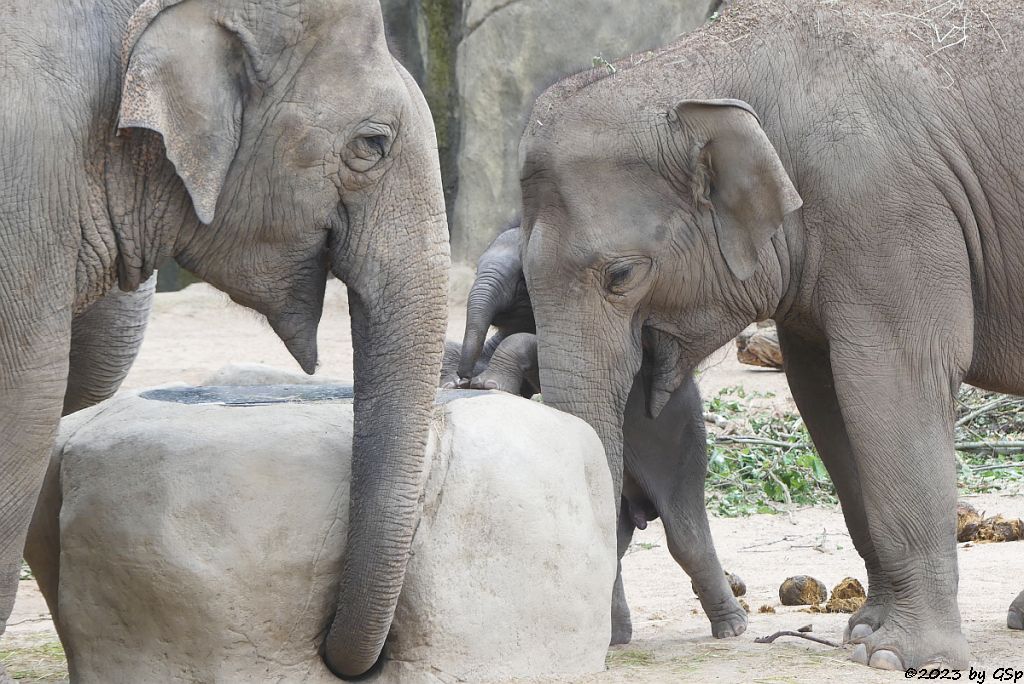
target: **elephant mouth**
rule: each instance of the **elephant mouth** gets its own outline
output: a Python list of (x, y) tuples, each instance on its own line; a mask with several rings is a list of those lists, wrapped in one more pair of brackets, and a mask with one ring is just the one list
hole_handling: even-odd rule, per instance
[(647, 390), (647, 413), (652, 419), (656, 418), (674, 393), (692, 372), (692, 368), (687, 365), (678, 339), (665, 332), (645, 326), (642, 333), (642, 345), (644, 360), (642, 367), (646, 376), (645, 383)]

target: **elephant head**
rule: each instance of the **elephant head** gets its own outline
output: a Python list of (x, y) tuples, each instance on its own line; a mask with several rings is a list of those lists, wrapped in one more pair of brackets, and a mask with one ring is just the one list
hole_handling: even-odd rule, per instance
[[(378, 0), (308, 0), (304, 2), (221, 0), (146, 0), (130, 19), (123, 49), (123, 83), (119, 117), (120, 139), (152, 135), (128, 129), (150, 129), (161, 135), (163, 150), (180, 182), (164, 205), (185, 207), (177, 229), (163, 242), (178, 262), (246, 306), (263, 314), (305, 371), (314, 372), (317, 357), (316, 334), (329, 270), (348, 286), (354, 353), (355, 410), (351, 515), (337, 610), (323, 645), (324, 660), (337, 675), (354, 676), (368, 671), (378, 659), (397, 604), (417, 519), (425, 449), (440, 364), (445, 321), (449, 258), (445, 212), (434, 132), (428, 108), (415, 83), (388, 52)], [(123, 288), (139, 283), (156, 259), (139, 257), (136, 242), (122, 236), (119, 277)], [(136, 158), (136, 168), (155, 162)]]
[(523, 265), (537, 325), (540, 378), (545, 402), (587, 420), (600, 434), (617, 484), (622, 472), (622, 418), (630, 387), (646, 353), (647, 411), (653, 418), (701, 360), (754, 320), (771, 317), (773, 310), (763, 295), (770, 270), (763, 267), (775, 254), (767, 245), (786, 217), (802, 203), (751, 106), (735, 100), (684, 100), (672, 106), (646, 108), (609, 89), (591, 86), (562, 98), (557, 86), (539, 101), (521, 145), (524, 238)]

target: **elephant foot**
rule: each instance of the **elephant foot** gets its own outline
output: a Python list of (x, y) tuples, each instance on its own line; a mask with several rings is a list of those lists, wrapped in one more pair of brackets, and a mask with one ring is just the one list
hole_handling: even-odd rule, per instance
[(1009, 629), (1020, 630), (1024, 630), (1024, 591), (1022, 591), (1010, 606), (1007, 617), (1007, 625)]
[(470, 380), (469, 385), (470, 389), (485, 390), (497, 390), (508, 393), (515, 394), (519, 394), (522, 383), (522, 377), (519, 376), (501, 373), (489, 369)]
[(948, 631), (932, 630), (913, 631), (896, 627), (891, 622), (865, 636), (859, 637), (851, 658), (855, 662), (879, 669), (905, 671), (909, 669), (931, 669), (937, 666), (960, 670), (968, 665), (969, 651), (966, 639), (959, 630)]
[(5, 665), (2, 663), (0, 663), (0, 684), (15, 684), (15, 680), (8, 675)]
[(610, 645), (618, 645), (630, 643), (632, 636), (632, 628), (631, 621), (628, 616), (624, 620), (618, 619), (613, 619), (612, 630)]
[(844, 643), (856, 642), (868, 636), (880, 628), (887, 618), (892, 606), (890, 600), (878, 599), (873, 599), (869, 597), (865, 605), (851, 616), (844, 633)]
[(748, 617), (746, 612), (732, 596), (724, 603), (722, 612), (716, 611), (714, 615), (708, 615), (711, 622), (712, 633), (715, 638), (727, 638), (739, 636), (745, 632), (748, 625)]

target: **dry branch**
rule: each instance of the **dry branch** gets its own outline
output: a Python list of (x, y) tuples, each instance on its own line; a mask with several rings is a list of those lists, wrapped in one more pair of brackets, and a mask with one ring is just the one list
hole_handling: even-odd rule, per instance
[(761, 637), (754, 639), (754, 643), (772, 643), (777, 639), (784, 636), (789, 636), (801, 638), (835, 648), (841, 648), (840, 644), (802, 632), (785, 630), (777, 632), (769, 636)]

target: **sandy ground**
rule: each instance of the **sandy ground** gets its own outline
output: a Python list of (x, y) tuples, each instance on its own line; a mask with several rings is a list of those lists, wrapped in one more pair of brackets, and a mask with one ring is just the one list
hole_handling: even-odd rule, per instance
[[(611, 649), (606, 673), (578, 680), (602, 682), (695, 682), (699, 681), (812, 682), (826, 681), (893, 682), (904, 675), (872, 671), (849, 662), (849, 650), (785, 638), (769, 646), (752, 643), (756, 637), (813, 623), (815, 635), (839, 642), (847, 616), (811, 614), (779, 606), (777, 588), (788, 575), (812, 574), (830, 587), (846, 576), (867, 579), (837, 508), (799, 508), (786, 514), (712, 519), (712, 528), (723, 567), (743, 577), (749, 589), (745, 598), (754, 612), (747, 634), (731, 640), (714, 640), (688, 579), (669, 556), (660, 520), (638, 533), (623, 563), (627, 594), (633, 610), (634, 638), (631, 644)], [(141, 354), (125, 385), (125, 390), (175, 381), (199, 382), (228, 362), (257, 362), (297, 371), (297, 366), (263, 320), (203, 284), (179, 292), (160, 294)], [(960, 546), (960, 605), (977, 667), (986, 669), (990, 680), (996, 667), (1011, 666), (1024, 671), (1024, 633), (1005, 629), (1006, 607), (1024, 585), (1024, 542)], [(34, 681), (59, 681), (64, 678), (54, 653), (56, 639), (47, 609), (33, 581), (23, 581), (8, 630), (0, 645), (0, 653), (13, 674), (23, 673)], [(783, 374), (739, 365), (731, 348), (724, 348), (706, 363), (700, 382), (706, 397), (727, 386), (742, 385), (745, 389), (776, 394), (763, 402), (767, 408), (793, 408)], [(337, 282), (331, 282), (320, 330), (320, 376), (345, 380), (351, 377), (351, 353), (344, 290)], [(987, 495), (969, 498), (980, 510), (1024, 518), (1024, 497)], [(463, 298), (454, 296), (448, 335), (460, 340), (464, 324)], [(454, 290), (464, 292), (471, 277), (464, 270), (456, 273)], [(762, 604), (775, 607), (775, 615), (756, 612)]]

